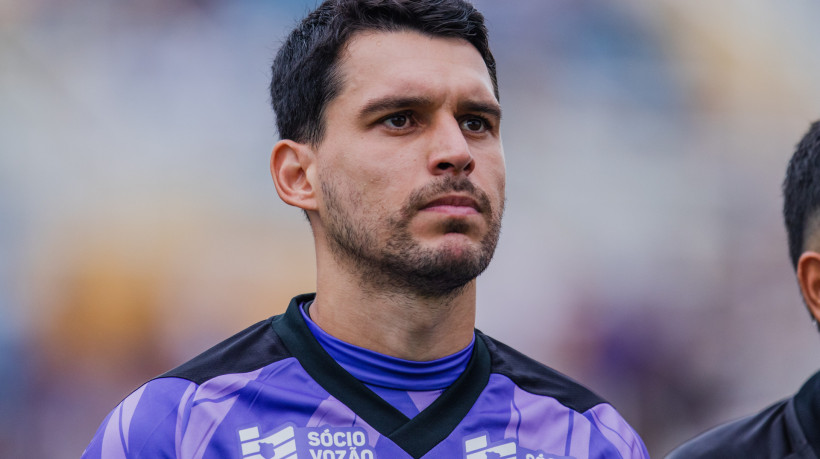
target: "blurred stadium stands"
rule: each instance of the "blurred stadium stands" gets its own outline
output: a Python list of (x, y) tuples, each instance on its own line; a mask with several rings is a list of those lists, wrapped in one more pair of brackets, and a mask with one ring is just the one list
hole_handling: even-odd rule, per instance
[[(714, 423), (754, 411), (793, 392), (818, 366), (818, 337), (803, 309), (791, 271), (780, 214), (780, 183), (793, 146), (820, 112), (818, 2), (726, 1), (476, 0), (487, 17), (499, 69), (508, 171), (508, 209), (497, 257), (479, 282), (479, 328), (593, 387), (620, 409), (645, 439), (653, 458)], [(115, 0), (0, 0), (0, 457), (76, 458), (110, 408), (139, 384), (253, 322), (282, 311), (291, 296), (313, 289), (312, 239), (300, 213), (279, 202), (268, 173), (268, 155), (276, 137), (266, 91), (272, 55), (289, 27), (314, 5), (314, 1)]]

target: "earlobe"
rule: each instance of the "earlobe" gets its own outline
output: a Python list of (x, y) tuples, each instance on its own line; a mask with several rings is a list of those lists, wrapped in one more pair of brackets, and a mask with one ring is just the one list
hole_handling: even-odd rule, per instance
[(315, 154), (309, 145), (300, 143), (285, 139), (277, 142), (272, 151), (270, 163), (271, 174), (278, 194), (285, 203), (306, 210), (316, 210), (315, 190), (310, 172), (313, 167)]
[(797, 271), (797, 275), (801, 290), (804, 300), (812, 315), (820, 322), (820, 253), (809, 251), (803, 253), (798, 261)]

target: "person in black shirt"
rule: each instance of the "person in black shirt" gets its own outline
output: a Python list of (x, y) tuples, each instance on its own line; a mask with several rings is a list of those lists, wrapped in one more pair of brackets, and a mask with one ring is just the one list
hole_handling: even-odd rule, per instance
[[(817, 371), (795, 395), (772, 405), (756, 414), (716, 427), (688, 441), (667, 455), (667, 459), (779, 458), (798, 459), (820, 458), (820, 371)], [(788, 237), (790, 255), (805, 304), (816, 326), (820, 317), (820, 121), (815, 121), (799, 143), (789, 163), (783, 185), (784, 204), (783, 211)]]

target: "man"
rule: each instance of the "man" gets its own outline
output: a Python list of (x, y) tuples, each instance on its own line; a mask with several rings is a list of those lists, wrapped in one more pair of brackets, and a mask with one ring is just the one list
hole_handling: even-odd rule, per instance
[(138, 389), (108, 415), (84, 457), (387, 458), (587, 458), (648, 458), (641, 440), (613, 408), (580, 385), (474, 330), (476, 278), (487, 266), (496, 247), (504, 203), (505, 168), (499, 128), (501, 117), (494, 64), (481, 14), (463, 0), (327, 0), (290, 34), (274, 61), (271, 94), (281, 139), (272, 150), (271, 171), (280, 198), (306, 212), (316, 242), (317, 293), (295, 297), (285, 313), (253, 326)]
[[(820, 371), (809, 379), (795, 395), (772, 405), (756, 414), (716, 427), (687, 442), (670, 453), (667, 457), (675, 459), (704, 458), (780, 458), (797, 459), (820, 458)], [(816, 326), (820, 316), (820, 121), (812, 124), (807, 134), (803, 137), (789, 163), (783, 185), (784, 203), (783, 211), (788, 237), (790, 255), (804, 301)]]

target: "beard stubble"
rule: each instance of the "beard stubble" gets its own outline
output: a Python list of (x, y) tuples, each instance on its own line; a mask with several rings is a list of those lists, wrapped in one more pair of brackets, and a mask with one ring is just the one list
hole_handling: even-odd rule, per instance
[[(338, 184), (329, 177), (323, 177), (321, 189), (327, 210), (324, 220), (328, 240), (333, 256), (356, 271), (363, 288), (406, 293), (425, 298), (438, 298), (457, 295), (490, 264), (500, 234), (503, 200), (494, 208), (487, 194), (478, 188), (466, 177), (448, 176), (412, 192), (403, 207), (395, 214), (384, 219), (377, 216), (375, 222), (384, 221), (389, 236), (382, 242), (377, 236), (379, 229), (367, 218), (358, 218), (353, 209), (363, 209), (362, 198), (354, 193), (342, 193)], [(484, 217), (488, 227), (478, 246), (467, 246), (449, 241), (438, 247), (424, 248), (412, 235), (409, 229), (411, 221), (423, 204), (446, 192), (468, 193), (478, 203), (480, 214)], [(443, 233), (466, 233), (472, 229), (472, 224), (460, 219), (445, 219), (436, 230)]]

